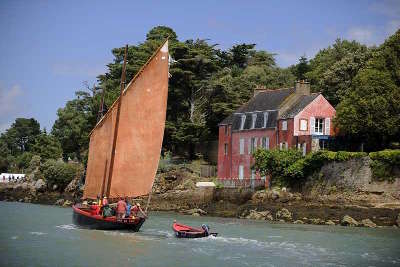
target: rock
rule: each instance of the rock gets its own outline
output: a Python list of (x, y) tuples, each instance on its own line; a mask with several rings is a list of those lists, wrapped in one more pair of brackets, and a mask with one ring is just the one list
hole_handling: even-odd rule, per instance
[(54, 192), (56, 189), (57, 191), (58, 185), (57, 184), (54, 184), (52, 188)]
[(207, 212), (203, 210), (198, 208), (193, 208), (195, 209), (192, 209), (184, 211), (182, 212), (185, 214), (196, 216), (197, 216), (197, 215), (193, 215), (195, 214), (198, 214), (199, 217), (201, 215), (206, 215), (207, 213)]
[(72, 180), (71, 181), (67, 186), (65, 189), (65, 192), (73, 192), (79, 190), (80, 184), (80, 179), (78, 175), (77, 177), (76, 177)]
[(36, 191), (43, 191), (45, 189), (46, 185), (46, 183), (42, 180), (44, 179), (39, 179), (35, 182), (34, 187)]
[(55, 206), (56, 205), (62, 206), (64, 202), (64, 199), (59, 199), (55, 202)]
[(271, 216), (270, 211), (266, 210), (266, 211), (259, 212), (255, 210), (250, 210), (250, 212), (245, 218), (249, 219), (258, 220), (268, 220), (272, 221), (273, 219), (272, 214)]
[(329, 220), (324, 223), (327, 225), (335, 225), (335, 223), (331, 220)]
[(342, 218), (341, 223), (341, 225), (344, 226), (358, 226), (359, 224), (356, 220), (351, 217), (347, 215), (346, 215)]
[(62, 206), (64, 207), (68, 207), (72, 206), (73, 203), (71, 201), (67, 200), (66, 199)]
[(31, 202), (31, 199), (29, 197), (25, 197), (24, 200), (24, 202), (29, 203)]
[(286, 208), (282, 208), (282, 209), (277, 211), (276, 214), (276, 218), (278, 219), (282, 219), (286, 221), (291, 221), (292, 219), (292, 213), (288, 210)]
[(301, 220), (296, 220), (292, 223), (297, 224), (303, 224), (305, 223)]
[(21, 188), (24, 190), (28, 189), (29, 185), (27, 182), (23, 182), (21, 185)]
[(396, 222), (397, 226), (399, 226), (400, 228), (400, 212), (397, 217)]
[(316, 225), (321, 225), (325, 224), (325, 221), (321, 219), (317, 218), (312, 218), (308, 220), (311, 222), (309, 223)]
[(23, 199), (19, 199), (18, 202), (23, 202)]
[(201, 216), (200, 215), (199, 213), (193, 213), (190, 215), (197, 217)]
[(369, 219), (364, 219), (361, 221), (361, 225), (365, 227), (376, 228), (377, 226), (376, 224)]

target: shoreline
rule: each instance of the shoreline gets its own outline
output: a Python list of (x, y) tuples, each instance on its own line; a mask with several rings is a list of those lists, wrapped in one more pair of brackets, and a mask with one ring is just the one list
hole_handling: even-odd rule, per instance
[[(214, 189), (169, 190), (163, 193), (153, 194), (149, 209), (151, 211), (162, 211), (197, 216), (205, 216), (228, 218), (237, 218), (279, 223), (326, 225), (336, 225), (370, 227), (389, 227), (398, 228), (400, 224), (400, 205), (396, 202), (392, 207), (380, 202), (374, 205), (366, 201), (351, 201), (339, 198), (327, 199), (301, 195), (300, 193), (294, 193), (270, 191), (253, 191), (242, 189)], [(2, 186), (0, 188), (0, 201), (19, 202), (70, 207), (74, 203), (79, 202), (81, 195), (77, 192), (62, 192), (42, 190), (36, 191), (29, 187), (15, 186)], [(134, 200), (146, 205), (147, 197)]]

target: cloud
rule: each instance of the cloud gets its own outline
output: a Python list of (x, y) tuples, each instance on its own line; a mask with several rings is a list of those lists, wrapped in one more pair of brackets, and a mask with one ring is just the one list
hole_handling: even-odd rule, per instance
[(71, 76), (78, 76), (82, 75), (89, 76), (97, 76), (106, 72), (106, 68), (105, 64), (98, 64), (93, 66), (85, 63), (73, 62), (63, 62), (61, 63), (56, 63), (52, 65), (52, 69), (54, 73), (58, 75)]
[(23, 91), (21, 89), (19, 85), (14, 85), (9, 90), (0, 85), (0, 132), (5, 131), (11, 124), (11, 122), (14, 117), (21, 109), (20, 104), (19, 106), (21, 96), (23, 95)]
[(376, 44), (376, 37), (375, 32), (373, 29), (369, 28), (355, 27), (353, 27), (348, 30), (347, 37), (352, 40), (355, 40), (361, 43), (368, 44)]

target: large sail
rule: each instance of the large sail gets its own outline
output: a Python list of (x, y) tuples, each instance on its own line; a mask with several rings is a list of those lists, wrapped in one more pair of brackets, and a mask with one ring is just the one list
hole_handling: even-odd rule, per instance
[[(103, 192), (109, 192), (109, 198), (122, 197), (134, 197), (148, 194), (151, 190), (158, 165), (164, 132), (168, 91), (168, 41), (166, 41), (154, 54), (127, 86), (122, 97), (118, 98), (104, 117), (93, 130), (90, 137), (88, 162), (84, 194), (83, 198), (95, 198)], [(117, 110), (117, 103), (122, 98), (114, 161), (111, 175), (108, 175), (111, 161), (111, 150)]]

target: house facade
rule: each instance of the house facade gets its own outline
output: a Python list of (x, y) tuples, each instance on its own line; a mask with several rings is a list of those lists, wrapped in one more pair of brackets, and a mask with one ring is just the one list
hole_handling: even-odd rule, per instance
[(251, 169), (253, 162), (252, 153), (258, 148), (272, 149), (276, 148), (283, 149), (297, 148), (304, 154), (324, 148), (325, 141), (334, 135), (332, 120), (335, 116), (336, 112), (333, 106), (319, 93), (310, 94), (310, 83), (302, 81), (298, 81), (293, 88), (287, 88), (272, 90), (264, 88), (257, 88), (252, 99), (238, 109), (219, 124), (218, 165), (218, 179), (265, 179)]

